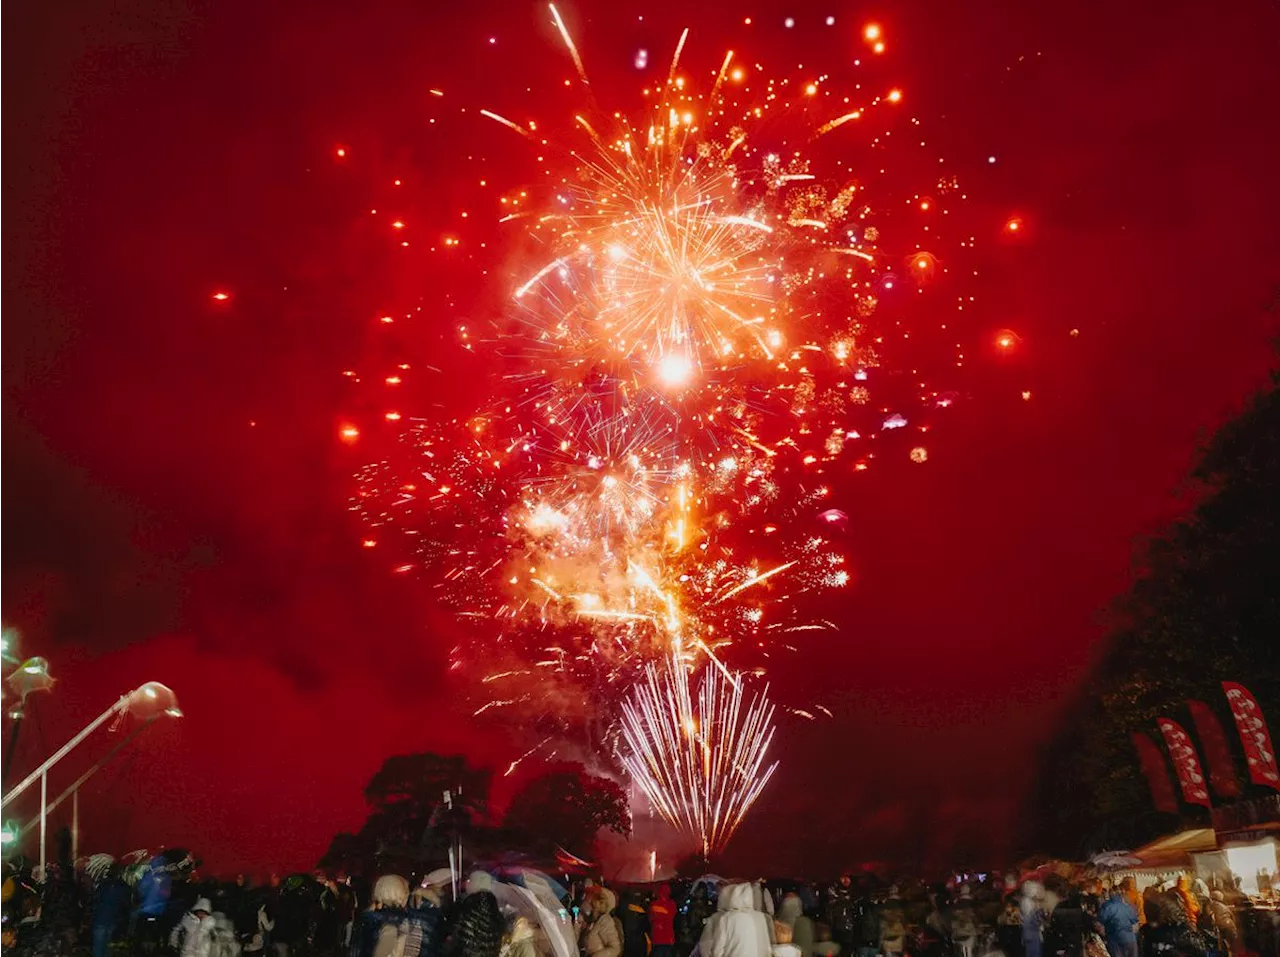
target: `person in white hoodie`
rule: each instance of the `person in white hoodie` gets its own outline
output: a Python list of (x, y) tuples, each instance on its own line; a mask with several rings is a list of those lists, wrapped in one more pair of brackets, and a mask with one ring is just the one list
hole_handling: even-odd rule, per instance
[(746, 883), (721, 886), (717, 913), (708, 920), (698, 946), (700, 957), (771, 957), (771, 938), (768, 917), (754, 907), (753, 885)]
[(211, 916), (212, 906), (207, 898), (199, 898), (174, 928), (170, 936), (170, 946), (178, 950), (181, 957), (211, 957), (215, 931), (215, 923)]

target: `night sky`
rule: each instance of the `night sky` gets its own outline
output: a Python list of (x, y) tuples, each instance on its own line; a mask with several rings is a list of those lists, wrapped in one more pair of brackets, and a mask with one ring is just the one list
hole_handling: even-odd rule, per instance
[[(18, 764), (29, 766), (124, 691), (152, 678), (177, 688), (187, 718), (160, 724), (86, 791), (84, 850), (181, 844), (196, 849), (216, 872), (311, 867), (335, 830), (359, 827), (366, 779), (391, 752), (462, 749), (501, 768), (520, 751), (499, 723), (478, 727), (443, 669), (454, 626), (420, 591), (367, 553), (345, 503), (360, 453), (334, 440), (352, 399), (339, 372), (373, 350), (365, 320), (380, 300), (417, 296), (449, 275), (439, 261), (374, 256), (357, 220), (374, 180), (402, 174), (435, 184), (417, 216), (445, 224), (475, 172), (468, 143), (432, 141), (433, 86), (504, 106), (553, 88), (572, 72), (539, 3), (121, 2), (10, 4), (5, 9), (3, 618), (61, 679), (24, 728)], [(876, 468), (840, 489), (856, 582), (824, 611), (841, 629), (771, 664), (775, 686), (793, 699), (823, 702), (836, 716), (823, 724), (785, 723), (779, 774), (733, 845), (731, 858), (742, 870), (823, 873), (853, 861), (984, 859), (1009, 853), (1032, 762), (1106, 635), (1106, 606), (1125, 589), (1137, 543), (1179, 513), (1196, 444), (1258, 386), (1273, 363), (1280, 213), (1275, 182), (1280, 10), (1274, 4), (914, 2), (864, 6), (796, 2), (714, 6), (582, 2), (562, 7), (601, 89), (635, 88), (634, 50), (668, 51), (686, 24), (698, 64), (714, 67), (725, 48), (839, 74), (866, 22), (882, 23), (892, 46), (879, 74), (905, 87), (928, 132), (961, 167), (986, 250), (977, 291), (984, 305), (963, 402), (932, 439), (926, 466)], [(428, 335), (443, 343), (458, 320), (483, 313), (504, 291), (470, 274)], [(487, 170), (521, 172), (502, 130), (470, 127)], [(1017, 355), (984, 357), (998, 328), (1018, 331)], [(1016, 244), (997, 235), (1011, 215), (1027, 223)], [(351, 150), (348, 168), (333, 162), (338, 144)]]

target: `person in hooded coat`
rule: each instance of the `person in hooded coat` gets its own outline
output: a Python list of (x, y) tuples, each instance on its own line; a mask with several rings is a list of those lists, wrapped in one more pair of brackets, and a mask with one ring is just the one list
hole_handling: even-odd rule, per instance
[(583, 921), (579, 939), (579, 948), (584, 957), (622, 957), (622, 942), (617, 923), (612, 913), (616, 905), (616, 897), (612, 891), (600, 885), (594, 885), (586, 890), (583, 903)]
[(1105, 901), (1100, 905), (1097, 917), (1103, 929), (1106, 946), (1110, 957), (1137, 957), (1138, 951), (1136, 932), (1139, 921), (1138, 913), (1129, 900), (1123, 887), (1117, 887)]
[(669, 885), (663, 884), (658, 887), (656, 897), (649, 903), (648, 916), (652, 946), (651, 957), (674, 957), (676, 904), (671, 895)]
[(740, 883), (721, 887), (717, 913), (707, 922), (699, 943), (700, 957), (771, 957), (771, 943), (767, 916), (754, 908), (752, 884)]
[(215, 924), (212, 918), (212, 906), (207, 898), (199, 898), (173, 929), (169, 941), (170, 946), (179, 952), (180, 957), (210, 957), (213, 947)]

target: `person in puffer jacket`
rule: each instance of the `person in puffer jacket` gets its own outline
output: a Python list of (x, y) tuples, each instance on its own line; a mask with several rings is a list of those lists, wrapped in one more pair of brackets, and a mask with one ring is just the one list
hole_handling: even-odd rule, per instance
[(771, 957), (771, 939), (768, 917), (754, 907), (753, 885), (746, 883), (723, 886), (720, 890), (718, 911), (707, 923), (698, 946), (701, 957)]
[(584, 920), (579, 939), (579, 949), (584, 957), (621, 957), (622, 947), (617, 919), (612, 915), (617, 903), (613, 892), (602, 886), (594, 885), (587, 890), (584, 902)]
[(180, 953), (180, 957), (211, 957), (214, 939), (215, 924), (211, 914), (212, 906), (207, 898), (199, 898), (174, 928), (170, 936), (169, 945)]

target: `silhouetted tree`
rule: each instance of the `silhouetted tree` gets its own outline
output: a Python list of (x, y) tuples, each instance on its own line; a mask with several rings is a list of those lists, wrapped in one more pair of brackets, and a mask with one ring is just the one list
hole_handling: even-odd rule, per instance
[[(341, 833), (335, 836), (319, 866), (369, 875), (381, 867), (396, 866), (409, 872), (427, 861), (434, 864), (447, 857), (450, 840), (459, 832), (466, 839), (485, 826), (491, 773), (471, 766), (462, 755), (440, 756), (432, 752), (388, 757), (366, 786), (365, 797), (371, 812), (358, 834)], [(453, 810), (444, 809), (444, 792), (450, 791)]]
[[(1119, 624), (1042, 764), (1029, 811), (1029, 843), (1038, 848), (1076, 855), (1105, 847), (1134, 846), (1180, 824), (1208, 823), (1204, 809), (1183, 807), (1180, 821), (1152, 811), (1150, 794), (1129, 738), (1133, 730), (1145, 730), (1159, 740), (1154, 719), (1163, 715), (1179, 719), (1194, 734), (1184, 709), (1188, 698), (1199, 698), (1215, 708), (1235, 749), (1239, 747), (1220, 686), (1222, 680), (1240, 680), (1254, 692), (1275, 731), (1280, 729), (1280, 667), (1276, 667), (1276, 638), (1280, 630), (1280, 372), (1238, 416), (1221, 427), (1204, 448), (1192, 475), (1198, 502), (1190, 513), (1149, 545), (1130, 592), (1118, 603)], [(1235, 754), (1237, 769), (1243, 769), (1242, 754)]]
[(596, 834), (602, 828), (627, 836), (631, 829), (629, 804), (625, 790), (610, 779), (591, 775), (580, 765), (572, 764), (556, 768), (526, 784), (514, 797), (504, 820), (506, 828), (525, 835), (527, 849), (550, 855), (559, 846), (580, 857), (593, 855)]

